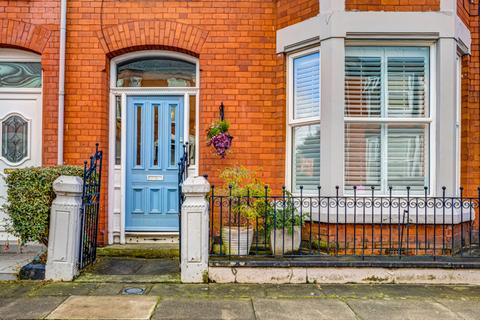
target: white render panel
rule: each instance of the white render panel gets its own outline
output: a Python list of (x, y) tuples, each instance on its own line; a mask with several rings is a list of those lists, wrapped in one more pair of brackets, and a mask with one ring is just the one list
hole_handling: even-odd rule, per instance
[(344, 127), (343, 123), (344, 113), (344, 88), (345, 60), (344, 39), (340, 38), (333, 38), (323, 42), (321, 48), (321, 122), (320, 126), (321, 134), (320, 139), (321, 143), (320, 156), (320, 184), (322, 187), (322, 193), (327, 194), (335, 194), (335, 187), (340, 185), (341, 191), (343, 188), (344, 167), (343, 163), (344, 153), (343, 143), (344, 139)]
[(436, 154), (435, 152), (436, 159), (431, 160), (435, 161), (436, 171), (436, 181), (434, 187), (437, 194), (442, 194), (442, 186), (446, 187), (447, 196), (455, 196), (456, 180), (456, 107), (457, 102), (456, 95), (456, 58), (457, 56), (456, 43), (454, 39), (439, 39), (437, 47), (437, 75), (436, 79), (437, 83), (436, 91), (437, 95), (436, 100)]

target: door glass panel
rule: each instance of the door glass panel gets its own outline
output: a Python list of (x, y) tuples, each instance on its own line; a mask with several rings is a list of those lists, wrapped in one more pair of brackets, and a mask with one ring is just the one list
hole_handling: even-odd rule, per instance
[(139, 166), (141, 165), (142, 142), (142, 106), (140, 105), (136, 105), (136, 165)]
[(154, 105), (153, 110), (153, 159), (153, 164), (154, 166), (158, 166), (158, 154), (159, 144), (158, 135), (159, 129), (158, 131), (159, 121), (159, 107), (158, 105)]
[(37, 62), (0, 62), (0, 88), (41, 88), (41, 64)]
[(176, 105), (170, 105), (170, 119), (171, 123), (170, 138), (171, 136), (170, 143), (170, 165), (174, 167), (176, 163), (175, 154), (176, 128)]
[(12, 163), (16, 163), (22, 160), (27, 157), (28, 151), (28, 125), (27, 121), (16, 115), (12, 115), (2, 122), (2, 156)]

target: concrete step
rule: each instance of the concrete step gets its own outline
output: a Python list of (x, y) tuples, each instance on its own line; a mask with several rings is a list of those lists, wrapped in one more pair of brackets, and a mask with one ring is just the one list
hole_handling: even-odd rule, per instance
[(104, 247), (97, 248), (97, 256), (114, 257), (124, 257), (141, 258), (150, 259), (173, 258), (179, 258), (179, 244), (161, 243), (157, 243), (153, 244), (138, 244), (112, 245)]

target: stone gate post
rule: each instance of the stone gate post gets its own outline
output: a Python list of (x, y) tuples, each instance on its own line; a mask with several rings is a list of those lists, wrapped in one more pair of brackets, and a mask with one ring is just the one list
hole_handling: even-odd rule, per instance
[(210, 190), (210, 185), (204, 177), (189, 177), (184, 182), (182, 186), (182, 191), (185, 197), (182, 207), (181, 218), (181, 281), (185, 283), (200, 283), (204, 281), (204, 277), (208, 275), (209, 239), (209, 203), (206, 198), (207, 195)]
[(76, 176), (61, 176), (53, 182), (53, 189), (56, 195), (51, 208), (48, 249), (48, 253), (45, 276), (46, 280), (63, 281), (72, 281), (78, 274), (78, 268), (80, 233), (83, 180)]

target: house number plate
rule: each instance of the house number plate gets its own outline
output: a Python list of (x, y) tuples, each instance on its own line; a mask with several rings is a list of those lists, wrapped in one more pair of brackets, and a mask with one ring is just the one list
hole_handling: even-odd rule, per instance
[(162, 175), (147, 175), (147, 180), (150, 181), (162, 181), (164, 180), (164, 176)]

